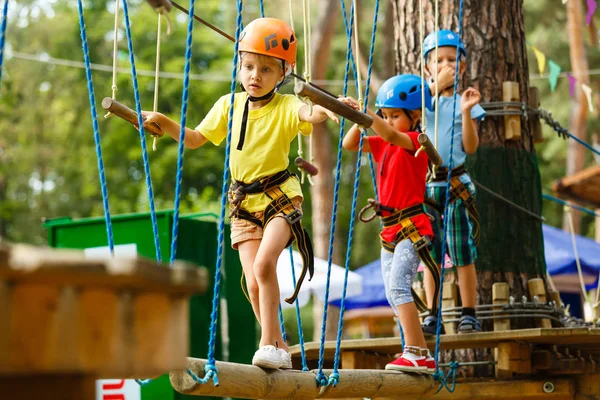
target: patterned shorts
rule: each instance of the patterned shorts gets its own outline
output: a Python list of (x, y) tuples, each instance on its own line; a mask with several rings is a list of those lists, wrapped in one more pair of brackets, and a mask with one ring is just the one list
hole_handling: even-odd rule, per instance
[[(237, 250), (239, 243), (249, 240), (260, 240), (263, 236), (263, 229), (252, 222), (243, 219), (235, 218), (231, 218), (230, 227), (231, 231), (230, 236), (233, 249)], [(302, 197), (298, 196), (291, 199), (294, 208), (302, 210)], [(256, 218), (262, 220), (264, 213), (264, 211), (250, 213)]]
[[(477, 257), (477, 251), (475, 242), (473, 226), (466, 207), (463, 200), (460, 198), (448, 205), (447, 247), (446, 251), (455, 266), (464, 266), (475, 263)], [(441, 264), (441, 248), (443, 233), (442, 217), (436, 211), (427, 206), (427, 212), (434, 216), (436, 220), (431, 224), (434, 231), (434, 237), (432, 251), (432, 255), (438, 264)], [(442, 206), (446, 203), (446, 186), (427, 186), (427, 196), (435, 201)], [(475, 197), (475, 187), (472, 182), (465, 185), (472, 196)]]

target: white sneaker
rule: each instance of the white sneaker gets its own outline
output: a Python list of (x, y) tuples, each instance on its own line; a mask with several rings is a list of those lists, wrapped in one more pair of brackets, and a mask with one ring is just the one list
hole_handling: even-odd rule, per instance
[(282, 359), (274, 345), (267, 345), (258, 349), (255, 353), (252, 360), (252, 365), (267, 369), (278, 369), (282, 367)]
[(282, 363), (281, 369), (292, 369), (292, 361), (290, 353), (282, 349), (277, 349), (277, 354), (280, 356)]

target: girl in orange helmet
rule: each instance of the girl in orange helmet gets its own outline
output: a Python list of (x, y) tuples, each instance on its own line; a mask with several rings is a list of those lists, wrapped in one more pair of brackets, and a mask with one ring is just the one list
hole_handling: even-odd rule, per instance
[[(308, 106), (294, 96), (275, 93), (277, 89), (291, 72), (296, 62), (296, 38), (292, 29), (283, 21), (271, 18), (259, 18), (247, 25), (241, 34), (239, 42), (239, 80), (244, 92), (235, 93), (229, 169), (232, 177), (229, 198), (232, 207), (231, 220), (231, 238), (233, 248), (238, 250), (253, 310), (262, 328), (259, 348), (253, 357), (252, 365), (270, 369), (290, 369), (293, 365), (278, 322), (278, 311), (280, 295), (276, 271), (276, 263), (282, 250), (296, 240), (305, 265), (312, 273), (313, 257), (310, 239), (301, 225), (301, 206), (303, 198), (299, 179), (288, 171), (290, 144), (299, 131), (305, 136), (312, 133), (312, 124), (322, 122), (328, 118), (340, 122), (334, 114), (320, 106), (313, 106), (312, 115)], [(230, 98), (229, 94), (220, 97), (196, 129), (185, 128), (185, 146), (195, 149), (209, 142), (218, 145), (226, 138), (227, 132)], [(180, 124), (160, 113), (143, 112), (147, 124), (154, 123), (175, 140), (179, 140)]]

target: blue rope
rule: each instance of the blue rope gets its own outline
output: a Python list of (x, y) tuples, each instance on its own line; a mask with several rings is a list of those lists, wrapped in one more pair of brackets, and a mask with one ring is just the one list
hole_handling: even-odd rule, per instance
[[(340, 315), (339, 319), (333, 372), (329, 379), (328, 383), (335, 387), (339, 382), (339, 357), (341, 344), (341, 340), (343, 335), (343, 321), (347, 289), (347, 284), (350, 265), (351, 250), (353, 242), (356, 208), (360, 179), (363, 146), (365, 134), (361, 128), (356, 165), (353, 192), (350, 223), (345, 261), (345, 270), (344, 283), (340, 308)], [(369, 58), (363, 112), (368, 109), (369, 88), (372, 72), (373, 57), (375, 44), (376, 33), (379, 4), (379, 0), (376, 0), (375, 6), (374, 17), (372, 28)], [(350, 34), (348, 38), (349, 42), (352, 39)]]
[[(180, 204), (183, 173), (184, 148), (187, 113), (189, 93), (189, 77), (191, 65), (192, 49), (194, 21), (193, 17), (189, 17), (188, 20), (186, 48), (186, 56), (184, 72), (181, 118), (180, 135), (179, 140), (175, 199), (174, 208), (170, 262), (172, 265), (174, 263), (176, 256), (178, 235), (179, 217)], [(195, 0), (190, 0), (189, 13), (192, 16), (194, 15)]]
[(587, 208), (579, 206), (580, 205), (569, 203), (563, 200), (550, 195), (544, 194), (542, 194), (543, 198), (549, 200), (559, 203), (563, 205), (568, 205), (573, 208), (592, 216), (597, 217), (595, 218), (600, 218), (600, 215), (593, 211)]
[(139, 131), (145, 175), (149, 202), (151, 218), (154, 236), (154, 241), (156, 252), (156, 258), (158, 262), (162, 260), (161, 254), (158, 227), (156, 216), (149, 161), (146, 143), (146, 138), (144, 130), (144, 122), (142, 114), (142, 110), (134, 55), (129, 14), (127, 0), (123, 0), (123, 9), (125, 21), (126, 33), (129, 56), (131, 67), (132, 78), (138, 121)]
[[(278, 309), (278, 313), (280, 325), (280, 327), (282, 334), (283, 341), (287, 343), (287, 336), (285, 331), (285, 327), (282, 309), (281, 304), (280, 304)], [(293, 269), (293, 265), (292, 263), (292, 267)]]
[[(7, 25), (8, 17), (8, 0), (5, 0), (3, 9), (2, 20), (0, 28), (0, 82), (1, 84), (2, 76), (3, 58), (3, 54), (5, 42), (5, 34)], [(87, 41), (86, 44), (87, 47)], [(87, 68), (87, 63), (86, 66)]]
[(265, 16), (264, 4), (263, 0), (259, 0), (260, 12), (262, 18), (266, 17)]
[[(299, 343), (301, 352), (302, 366), (303, 366), (302, 370), (307, 371), (309, 370), (307, 365), (305, 349), (302, 322), (298, 298), (297, 297), (295, 302), (297, 322), (299, 337)], [(296, 285), (296, 280), (293, 255), (293, 251), (291, 246), (289, 246), (290, 263), (292, 267), (292, 277), (294, 288)]]
[(570, 138), (575, 140), (575, 141), (579, 143), (593, 152), (598, 155), (600, 155), (600, 151), (591, 146), (590, 144), (584, 141), (573, 134), (569, 132), (567, 132)]
[[(226, 139), (226, 143), (221, 202), (221, 208), (219, 222), (218, 244), (214, 283), (214, 289), (211, 319), (208, 358), (205, 368), (205, 377), (201, 379), (188, 369), (187, 372), (195, 381), (201, 384), (205, 384), (212, 378), (215, 386), (218, 386), (218, 377), (215, 362), (215, 356), (216, 334), (219, 299), (219, 294), (221, 279), (221, 270), (223, 255), (225, 220), (225, 212), (227, 208), (227, 193), (230, 176), (229, 164), (233, 117), (235, 93), (236, 89), (239, 40), (242, 24), (242, 0), (236, 0), (237, 8), (236, 30), (235, 37), (234, 53), (232, 65), (232, 77), (230, 90), (231, 94), (229, 109), (228, 124), (228, 131)], [(190, 19), (194, 15), (190, 12)]]
[[(437, 395), (444, 387), (449, 391), (447, 392), (453, 393), (455, 389), (456, 385), (456, 378), (457, 370), (460, 366), (458, 362), (454, 361), (450, 361), (449, 370), (447, 374), (440, 380), (440, 384), (436, 392)], [(451, 386), (447, 385), (449, 380), (451, 382)], [(443, 372), (442, 375), (443, 377)]]
[[(447, 222), (449, 217), (448, 213), (450, 196), (450, 189), (451, 173), (453, 166), (453, 151), (454, 141), (455, 125), (453, 122), (451, 131), (450, 150), (448, 169), (449, 172), (446, 183), (446, 196), (444, 210), (442, 245), (441, 253), (442, 263), (440, 278), (440, 292), (438, 302), (435, 355), (436, 369), (434, 376), (435, 379), (441, 381), (445, 384), (445, 379), (438, 365), (439, 357), (440, 337), (442, 322), (441, 316), (443, 284), (445, 271), (444, 264), (444, 259), (446, 251), (447, 243), (448, 226)], [(458, 79), (458, 72), (460, 56), (460, 51), (457, 46), (456, 51), (455, 78), (454, 83), (453, 105), (452, 116), (454, 116), (456, 111)], [(462, 35), (463, 11), (463, 0), (460, 0), (459, 14), (458, 19), (458, 33), (459, 39)]]
[[(78, 0), (79, 23), (82, 46), (86, 71), (86, 75), (92, 121), (100, 181), (107, 234), (109, 248), (112, 255), (114, 255), (114, 243), (112, 225), (109, 207), (108, 192), (100, 141), (100, 137), (97, 114), (97, 108), (95, 100), (95, 93), (93, 84), (86, 30), (82, 0)], [(4, 32), (6, 25), (6, 16), (8, 4), (8, 0), (6, 0), (4, 7), (4, 16), (2, 30), (2, 38), (0, 41), (0, 50), (4, 43)], [(0, 74), (1, 72), (1, 52), (0, 54)]]
[[(334, 188), (331, 223), (329, 247), (328, 250), (328, 269), (327, 274), (322, 327), (319, 356), (318, 369), (316, 378), (318, 386), (328, 386), (329, 381), (323, 371), (324, 357), (324, 350), (326, 326), (329, 293), (329, 289), (331, 280), (331, 271), (336, 224), (340, 182), (342, 154), (342, 142), (344, 134), (345, 120), (343, 117), (340, 124), (338, 147)], [(348, 86), (348, 82), (352, 45), (352, 27), (354, 18), (352, 11), (350, 19), (350, 35), (348, 36), (346, 57), (345, 72), (343, 90), (343, 96), (347, 96)], [(343, 6), (343, 0), (340, 1)]]

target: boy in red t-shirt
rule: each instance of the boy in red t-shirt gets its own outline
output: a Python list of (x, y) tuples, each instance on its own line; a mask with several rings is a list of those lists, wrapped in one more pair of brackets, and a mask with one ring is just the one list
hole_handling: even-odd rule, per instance
[[(431, 98), (429, 88), (423, 90), (421, 78), (414, 75), (399, 75), (389, 79), (382, 85), (375, 104), (380, 110), (376, 113), (366, 110), (375, 119), (371, 127), (377, 136), (365, 137), (363, 151), (372, 153), (378, 165), (377, 177), (379, 202), (369, 201), (381, 219), (384, 227), (381, 233), (381, 263), (387, 299), (399, 319), (405, 339), (402, 357), (386, 365), (386, 369), (409, 372), (434, 373), (436, 365), (428, 350), (418, 317), (417, 306), (427, 307), (412, 292), (412, 283), (424, 251), (429, 256), (427, 246), (433, 233), (430, 221), (423, 208), (428, 159), (423, 151), (415, 156), (420, 145), (417, 139), (419, 134), (423, 91), (426, 107), (431, 108)], [(359, 129), (355, 124), (343, 140), (343, 148), (357, 152), (360, 136)], [(360, 108), (353, 98), (344, 98), (340, 101), (356, 109)]]

